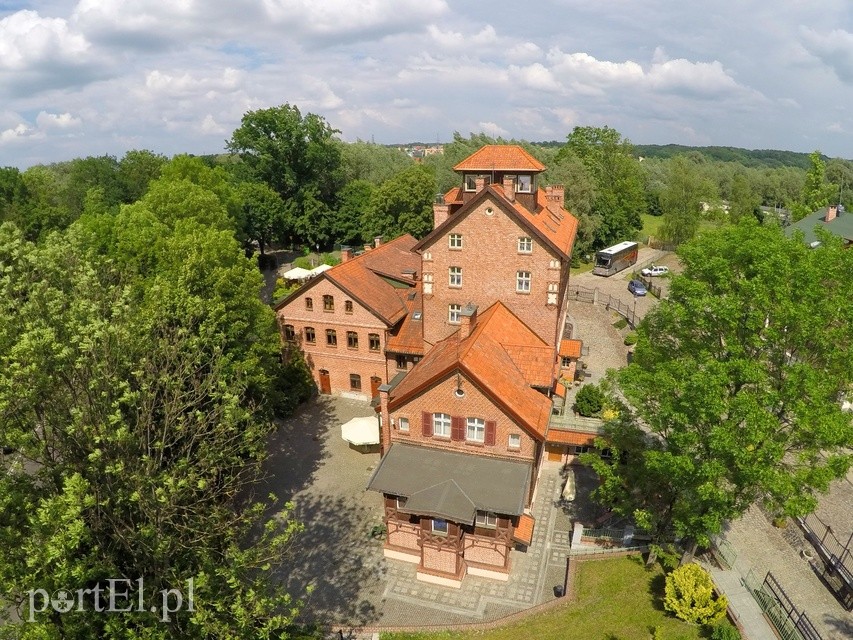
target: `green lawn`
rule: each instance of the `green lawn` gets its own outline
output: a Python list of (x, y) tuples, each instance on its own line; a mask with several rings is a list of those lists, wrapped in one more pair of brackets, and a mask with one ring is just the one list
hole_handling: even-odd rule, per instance
[(647, 241), (648, 237), (651, 236), (656, 238), (660, 238), (659, 230), (663, 223), (663, 216), (654, 216), (647, 214), (642, 214), (641, 218), (643, 225), (637, 236), (641, 242)]
[(506, 640), (519, 640), (527, 637), (542, 640), (576, 638), (580, 640), (649, 640), (655, 627), (660, 627), (663, 640), (697, 640), (702, 637), (701, 628), (684, 623), (664, 612), (662, 607), (663, 573), (659, 568), (646, 570), (639, 556), (581, 563), (577, 575), (577, 602), (533, 616), (513, 625), (489, 631), (422, 633), (413, 634), (385, 633), (380, 636), (384, 640)]

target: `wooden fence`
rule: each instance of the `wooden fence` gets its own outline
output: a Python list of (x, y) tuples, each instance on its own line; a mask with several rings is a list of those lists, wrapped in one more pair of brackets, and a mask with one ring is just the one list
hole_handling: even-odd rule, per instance
[(614, 311), (626, 319), (631, 328), (635, 328), (640, 318), (634, 312), (632, 306), (609, 294), (603, 293), (597, 289), (591, 289), (577, 285), (570, 285), (568, 289), (568, 294), (569, 300), (589, 303), (605, 307), (606, 309)]

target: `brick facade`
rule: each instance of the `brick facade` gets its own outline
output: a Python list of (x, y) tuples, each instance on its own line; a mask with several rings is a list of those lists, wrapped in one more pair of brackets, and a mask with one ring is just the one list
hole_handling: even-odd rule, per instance
[[(454, 373), (402, 405), (389, 410), (391, 430), (391, 442), (403, 442), (479, 455), (535, 462), (539, 445), (534, 438), (464, 375), (459, 376), (459, 386), (466, 394), (461, 398), (456, 395), (457, 377)], [(490, 445), (463, 440), (459, 441), (437, 435), (423, 436), (422, 413), (442, 413), (463, 418), (478, 418), (495, 423), (495, 444)], [(518, 449), (509, 447), (510, 434), (520, 436)], [(401, 418), (408, 419), (409, 431), (400, 431)]]
[[(283, 338), (287, 338), (287, 327), (293, 327), (297, 342), (301, 347), (316, 384), (321, 387), (321, 371), (329, 371), (330, 392), (351, 394), (366, 399), (371, 398), (371, 378), (379, 378), (383, 383), (387, 378), (386, 358), (385, 354), (386, 326), (376, 316), (329, 280), (320, 277), (301, 290), (299, 295), (289, 301), (277, 311)], [(327, 344), (327, 330), (335, 331), (337, 346), (331, 346)], [(334, 304), (334, 311), (324, 310), (324, 296), (331, 296)], [(354, 388), (349, 377), (353, 374), (360, 376), (360, 390)], [(357, 347), (350, 347), (347, 342), (350, 331), (357, 336)], [(371, 350), (370, 335), (378, 336), (379, 350)], [(314, 330), (314, 343), (307, 342), (306, 335), (309, 328)], [(347, 301), (351, 303), (352, 312), (348, 311)], [(311, 300), (310, 309), (306, 303), (306, 298)]]
[[(564, 292), (568, 283), (569, 263), (546, 245), (500, 206), (493, 197), (487, 196), (483, 201), (421, 249), (424, 284), (424, 339), (432, 344), (458, 329), (458, 324), (449, 321), (449, 304), (464, 306), (470, 301), (483, 309), (499, 299), (545, 341), (553, 346), (558, 342), (562, 329)], [(529, 292), (518, 292), (518, 272), (530, 273)], [(461, 268), (461, 287), (455, 284), (459, 279), (456, 271), (451, 283), (451, 267)], [(451, 235), (461, 236), (461, 249), (451, 245)], [(518, 251), (520, 237), (522, 241), (522, 252)]]

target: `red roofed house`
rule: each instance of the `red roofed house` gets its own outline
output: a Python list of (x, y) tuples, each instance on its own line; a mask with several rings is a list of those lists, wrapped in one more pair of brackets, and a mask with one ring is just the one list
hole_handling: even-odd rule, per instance
[(419, 579), (458, 587), (466, 572), (507, 580), (514, 547), (530, 544), (535, 524), (529, 513), (542, 460), (565, 458), (570, 446), (590, 444), (592, 435), (551, 427), (554, 388), (560, 375), (567, 344), (562, 344), (570, 259), (578, 222), (563, 206), (563, 187), (537, 188), (543, 166), (519, 146), (488, 145), (457, 165), (462, 187), (451, 189), (434, 207), (434, 230), (418, 242), (406, 235), (330, 269), (282, 302), (277, 309), (286, 339), (301, 342), (321, 391), (379, 396), (382, 458), (367, 487), (383, 494), (387, 524), (386, 556), (417, 563)]

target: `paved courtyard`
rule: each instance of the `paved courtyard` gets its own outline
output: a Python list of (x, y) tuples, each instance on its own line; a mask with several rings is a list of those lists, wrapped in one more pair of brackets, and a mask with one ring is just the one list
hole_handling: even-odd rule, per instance
[(583, 499), (594, 486), (594, 477), (588, 469), (576, 469), (578, 499), (566, 510), (557, 504), (563, 481), (558, 463), (548, 463), (543, 469), (532, 509), (536, 521), (533, 542), (526, 552), (512, 551), (512, 570), (508, 583), (467, 575), (460, 590), (416, 581), (416, 565), (383, 558), (381, 541), (370, 537), (371, 528), (383, 521), (380, 495), (365, 491), (366, 482), (379, 460), (378, 454), (360, 454), (349, 447), (340, 437), (340, 424), (353, 417), (371, 415), (367, 403), (339, 398), (321, 397), (304, 405), (296, 416), (283, 425), (273, 440), (268, 489), (296, 504), (296, 517), (306, 525), (280, 576), (292, 594), (304, 594), (310, 584), (314, 590), (305, 597), (304, 619), (339, 626), (386, 625), (441, 625), (492, 620), (555, 598), (554, 587), (563, 584), (573, 516), (588, 503)]

